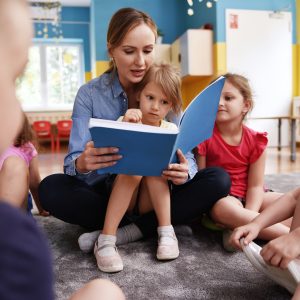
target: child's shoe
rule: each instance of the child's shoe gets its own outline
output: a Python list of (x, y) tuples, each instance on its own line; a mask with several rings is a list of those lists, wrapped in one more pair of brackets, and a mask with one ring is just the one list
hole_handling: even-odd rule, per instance
[(119, 271), (123, 270), (123, 263), (122, 259), (117, 250), (117, 248), (115, 244), (116, 242), (116, 236), (99, 234), (101, 235), (99, 237), (95, 244), (94, 251), (94, 252), (97, 262), (98, 267), (101, 271), (109, 273), (119, 272)]
[(179, 255), (178, 241), (177, 239), (172, 225), (168, 226), (162, 226), (158, 227), (158, 238), (157, 259), (159, 260), (169, 260), (176, 259)]
[(290, 262), (287, 269), (283, 269), (276, 267), (268, 265), (264, 260), (260, 254), (261, 247), (253, 242), (251, 242), (246, 246), (244, 243), (244, 239), (240, 239), (240, 243), (245, 254), (254, 267), (276, 282), (280, 285), (284, 287), (293, 295), (296, 289), (296, 288), (300, 281), (300, 265), (299, 260), (295, 259)]
[(230, 237), (233, 231), (229, 229), (225, 229), (224, 231), (223, 229), (222, 236), (222, 240), (224, 249), (228, 252), (235, 252), (238, 250), (235, 248), (229, 243)]

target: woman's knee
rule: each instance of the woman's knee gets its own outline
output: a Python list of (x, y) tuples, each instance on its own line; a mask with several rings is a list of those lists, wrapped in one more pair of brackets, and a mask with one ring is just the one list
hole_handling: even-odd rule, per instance
[(231, 182), (229, 174), (222, 168), (218, 167), (213, 167), (209, 168), (213, 175), (213, 180), (215, 185), (216, 191), (217, 189), (220, 195), (220, 198), (223, 197), (227, 196), (229, 193), (231, 185)]
[(54, 201), (60, 197), (61, 194), (62, 196), (62, 191), (61, 187), (63, 187), (65, 183), (65, 177), (69, 175), (61, 174), (53, 174), (44, 178), (40, 183), (38, 191), (40, 200), (42, 204), (42, 205), (45, 209), (49, 209), (49, 205)]

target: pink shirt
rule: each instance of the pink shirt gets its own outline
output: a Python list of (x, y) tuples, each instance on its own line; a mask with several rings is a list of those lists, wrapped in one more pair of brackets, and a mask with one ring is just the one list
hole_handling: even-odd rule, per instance
[(202, 156), (206, 156), (206, 166), (219, 166), (225, 169), (230, 176), (232, 184), (230, 194), (244, 198), (246, 196), (248, 180), (248, 173), (250, 165), (257, 160), (266, 148), (268, 141), (266, 132), (263, 133), (257, 132), (243, 125), (243, 133), (241, 143), (237, 146), (233, 146), (226, 143), (221, 136), (216, 126), (215, 126), (212, 137), (198, 145), (198, 153)]
[(31, 161), (33, 157), (37, 156), (37, 152), (34, 146), (31, 142), (28, 142), (20, 147), (10, 146), (0, 157), (0, 171), (5, 160), (7, 158), (11, 156), (16, 156), (22, 158), (26, 163), (29, 168), (30, 161)]

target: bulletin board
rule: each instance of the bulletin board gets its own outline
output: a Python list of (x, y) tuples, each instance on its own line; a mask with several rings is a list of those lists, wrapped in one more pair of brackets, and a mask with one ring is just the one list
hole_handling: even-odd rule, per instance
[[(292, 99), (292, 17), (290, 12), (281, 12), (226, 9), (226, 45), (227, 71), (241, 74), (245, 76), (249, 79), (254, 92), (255, 108), (249, 117), (269, 117), (290, 115)], [(249, 120), (247, 124), (253, 129), (261, 131), (267, 131), (269, 134), (269, 146), (277, 146), (277, 120), (267, 120), (261, 121), (253, 120)], [(289, 125), (287, 120), (282, 125), (282, 145), (285, 146), (289, 144)]]

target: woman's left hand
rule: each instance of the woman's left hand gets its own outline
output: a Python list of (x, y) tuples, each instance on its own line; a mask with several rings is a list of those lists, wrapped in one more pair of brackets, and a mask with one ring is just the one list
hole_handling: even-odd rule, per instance
[(164, 170), (162, 174), (163, 177), (168, 180), (172, 181), (173, 184), (178, 185), (183, 184), (187, 181), (188, 177), (188, 162), (187, 160), (180, 149), (177, 150), (177, 154), (179, 161), (179, 163), (169, 165), (168, 169)]

